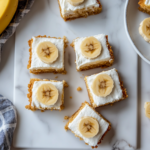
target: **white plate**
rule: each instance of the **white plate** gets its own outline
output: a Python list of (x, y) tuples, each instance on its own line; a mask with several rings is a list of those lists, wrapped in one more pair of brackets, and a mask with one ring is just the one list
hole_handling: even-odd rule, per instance
[(127, 0), (126, 4), (125, 15), (125, 26), (126, 32), (131, 43), (134, 48), (134, 49), (141, 58), (149, 64), (150, 64), (150, 44), (144, 40), (142, 36), (139, 33), (139, 26), (142, 21), (146, 18), (150, 17), (149, 15), (138, 10), (139, 5), (138, 4), (138, 0)]

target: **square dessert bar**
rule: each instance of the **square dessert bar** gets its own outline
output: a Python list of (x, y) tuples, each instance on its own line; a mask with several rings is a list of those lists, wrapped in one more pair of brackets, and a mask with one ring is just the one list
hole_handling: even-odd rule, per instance
[(122, 82), (116, 69), (111, 69), (111, 70), (100, 72), (102, 73), (95, 74), (90, 76), (86, 76), (84, 79), (86, 84), (87, 89), (90, 100), (91, 103), (94, 108), (101, 106), (102, 106), (115, 103), (128, 97), (127, 92), (123, 85), (123, 82)]
[(63, 80), (63, 81), (50, 80), (44, 79), (44, 80), (33, 78), (31, 80), (30, 78), (30, 83), (28, 84), (28, 88), (29, 94), (28, 92), (27, 96), (29, 99), (29, 105), (26, 105), (25, 108), (30, 110), (34, 111), (38, 109), (43, 111), (46, 110), (61, 110), (65, 107), (63, 106), (64, 102), (64, 87), (67, 87), (67, 83)]
[(93, 148), (97, 148), (98, 146), (96, 145), (100, 144), (106, 134), (111, 128), (111, 124), (97, 112), (96, 112), (88, 102), (83, 102), (81, 106), (71, 117), (65, 127), (66, 130), (71, 130), (75, 135), (75, 136), (80, 138), (81, 141), (82, 139), (85, 143)]
[(150, 14), (150, 0), (140, 0), (138, 4), (139, 4), (140, 7), (139, 8), (140, 11)]
[(72, 20), (78, 18), (85, 17), (85, 18), (90, 15), (94, 15), (99, 14), (102, 10), (102, 6), (100, 2), (98, 1), (100, 0), (79, 0), (79, 2), (75, 2), (74, 0), (58, 0), (60, 11), (61, 17), (66, 21)]
[(40, 36), (33, 37), (30, 41), (29, 39), (28, 43), (30, 47), (29, 52), (30, 53), (29, 60), (27, 67), (30, 71), (30, 73), (36, 74), (49, 72), (58, 73), (66, 73), (64, 65), (64, 50), (67, 46), (67, 42), (68, 42), (66, 37), (60, 38), (52, 37), (48, 36), (48, 37), (38, 35)]
[(74, 49), (76, 55), (76, 59), (75, 64), (76, 62), (76, 67), (77, 71), (81, 71), (95, 68), (99, 67), (104, 68), (106, 68), (112, 65), (114, 61), (114, 57), (113, 52), (110, 45), (108, 41), (108, 36), (103, 34), (98, 34), (100, 35), (97, 35), (89, 37), (82, 37), (74, 39), (71, 45)]

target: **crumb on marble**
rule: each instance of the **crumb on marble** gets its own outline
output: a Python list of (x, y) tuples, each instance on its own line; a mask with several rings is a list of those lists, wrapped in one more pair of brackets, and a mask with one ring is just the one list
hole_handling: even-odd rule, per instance
[(78, 86), (77, 91), (81, 91), (82, 89), (83, 88), (79, 87)]
[(57, 79), (59, 77), (57, 76), (54, 78)]
[(69, 87), (68, 83), (66, 81), (64, 86), (66, 87)]
[(70, 96), (70, 99), (72, 99), (72, 96)]
[(68, 116), (65, 116), (64, 119), (67, 120), (71, 117)]

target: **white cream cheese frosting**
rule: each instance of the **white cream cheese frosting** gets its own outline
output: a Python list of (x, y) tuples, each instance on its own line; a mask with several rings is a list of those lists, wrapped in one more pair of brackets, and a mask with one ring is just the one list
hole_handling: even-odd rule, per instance
[[(47, 38), (39, 38), (33, 37), (32, 40), (33, 38), (32, 49), (32, 58), (30, 70), (46, 69), (64, 69), (64, 39)], [(37, 48), (37, 47), (39, 44), (40, 43), (45, 41), (48, 41), (53, 43), (57, 48), (59, 53), (59, 55), (57, 59), (54, 63), (50, 64), (47, 64), (41, 61), (38, 57), (36, 52)]]
[(68, 16), (66, 15), (75, 14), (73, 13), (77, 10), (84, 9), (82, 8), (87, 9), (93, 9), (93, 7), (99, 7), (99, 2), (98, 4), (97, 0), (86, 0), (81, 4), (77, 6), (74, 6), (69, 3), (68, 0), (59, 0), (60, 6), (61, 8), (61, 12), (63, 16)]
[(150, 0), (145, 0), (145, 5), (149, 5), (150, 7)]
[(88, 65), (92, 63), (96, 63), (97, 61), (100, 62), (107, 61), (111, 60), (111, 58), (108, 47), (107, 46), (106, 35), (104, 34), (101, 34), (93, 36), (94, 37), (101, 43), (102, 47), (102, 51), (101, 53), (97, 58), (93, 59), (88, 59), (83, 56), (81, 52), (80, 46), (82, 42), (85, 38), (86, 38), (88, 37), (83, 37), (75, 39), (74, 42), (74, 47), (76, 54), (76, 61), (77, 69), (79, 69), (83, 66), (84, 66)]
[[(82, 138), (83, 138), (84, 142), (89, 144), (91, 146), (96, 146), (99, 141), (102, 137), (103, 135), (107, 130), (109, 126), (109, 123), (107, 122), (94, 111), (91, 107), (86, 104), (85, 106), (79, 113), (74, 120), (70, 123), (69, 124), (68, 126), (70, 129), (72, 131), (78, 136)], [(78, 124), (82, 118), (83, 117), (92, 117), (96, 119), (97, 119), (97, 120), (99, 124), (99, 133), (95, 136), (91, 138), (86, 138), (83, 136), (82, 135), (78, 129)]]
[[(60, 107), (62, 104), (62, 98), (63, 90), (64, 86), (63, 81), (54, 82), (50, 81), (35, 81), (33, 85), (32, 92), (32, 101), (31, 105), (32, 107), (36, 106), (34, 107), (41, 109), (41, 108), (45, 109), (46, 108), (50, 109), (51, 108), (60, 109)], [(50, 83), (52, 84), (58, 89), (59, 95), (57, 102), (53, 105), (48, 106), (43, 104), (38, 101), (36, 97), (36, 93), (40, 85), (41, 86), (43, 84), (47, 84), (45, 83)]]
[[(118, 73), (117, 74), (116, 69), (110, 69), (112, 70), (102, 72), (102, 73), (97, 74), (93, 75), (87, 77), (87, 81), (88, 87), (93, 98), (94, 102), (95, 105), (96, 103), (96, 106), (105, 105), (103, 104), (109, 103), (113, 103), (114, 101), (122, 99), (123, 97), (122, 89), (121, 89)], [(106, 74), (110, 76), (112, 78), (114, 82), (114, 86), (112, 92), (110, 93), (111, 94), (105, 97), (101, 97), (94, 94), (92, 90), (91, 86), (94, 80), (99, 74)]]

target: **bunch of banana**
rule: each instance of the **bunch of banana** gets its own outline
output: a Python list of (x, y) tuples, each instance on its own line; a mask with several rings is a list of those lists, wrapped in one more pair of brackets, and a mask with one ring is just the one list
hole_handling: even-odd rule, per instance
[(146, 118), (147, 116), (150, 120), (150, 102), (146, 102), (144, 108), (145, 108), (145, 112)]
[(109, 75), (105, 74), (101, 74), (97, 76), (94, 80), (91, 87), (94, 94), (101, 97), (105, 97), (109, 95), (112, 91), (114, 86), (114, 83), (112, 79)]
[(145, 40), (146, 41), (150, 43), (150, 18), (148, 18), (144, 19), (141, 23), (139, 28), (139, 32)]
[(69, 3), (74, 6), (77, 6), (84, 2), (84, 0), (68, 0)]
[(0, 34), (2, 33), (9, 24), (11, 21), (17, 9), (18, 4), (18, 0), (0, 0)]
[(36, 93), (36, 97), (39, 102), (45, 105), (53, 105), (57, 102), (59, 94), (58, 90), (57, 89), (54, 85), (50, 83), (45, 83), (47, 84), (42, 84), (38, 89)]
[(48, 41), (43, 41), (45, 42), (41, 42), (37, 47), (37, 50), (36, 51), (37, 55), (41, 61), (42, 61), (47, 64), (50, 64), (57, 60), (58, 56), (58, 50), (56, 46), (52, 43)]
[(98, 121), (94, 118), (90, 117), (85, 117), (81, 119), (78, 125), (78, 129), (81, 134), (85, 137), (87, 138), (91, 138), (97, 135), (99, 131), (99, 125)]
[(81, 52), (84, 57), (88, 59), (93, 59), (97, 57), (101, 54), (102, 48), (101, 43), (94, 37), (88, 37), (86, 38), (82, 41), (82, 42), (80, 46)]

